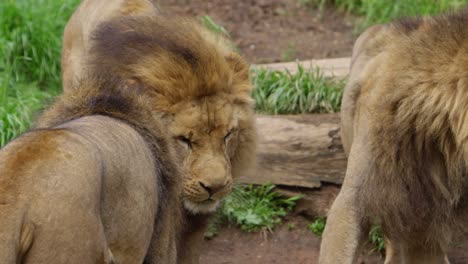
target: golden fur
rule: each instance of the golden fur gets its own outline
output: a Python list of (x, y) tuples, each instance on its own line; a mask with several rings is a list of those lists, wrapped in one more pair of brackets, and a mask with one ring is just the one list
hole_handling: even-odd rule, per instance
[(350, 155), (344, 186), (332, 208), (322, 244), (320, 263), (350, 263), (358, 256), (359, 248), (371, 223), (379, 223), (390, 245), (386, 263), (442, 263), (448, 246), (454, 235), (465, 227), (468, 219), (467, 210), (468, 187), (467, 168), (468, 155), (466, 142), (468, 133), (468, 47), (468, 9), (433, 18), (403, 20), (387, 25), (373, 27), (361, 35), (354, 47), (351, 74), (344, 93), (342, 113), (342, 136), (345, 149)]
[(125, 92), (118, 81), (95, 80), (80, 84), (79, 92), (63, 96), (45, 112), (39, 123), (39, 128), (17, 138), (0, 151), (0, 216), (1, 221), (0, 236), (0, 263), (143, 263), (177, 263), (177, 237), (182, 215), (179, 204), (182, 176), (179, 172), (173, 149), (161, 122), (152, 116), (146, 97), (133, 91)]
[[(207, 217), (231, 190), (234, 179), (247, 171), (255, 161), (255, 133), (253, 102), (250, 95), (252, 89), (248, 74), (248, 66), (239, 55), (231, 51), (223, 38), (215, 35), (191, 19), (169, 16), (160, 13), (149, 0), (108, 1), (84, 0), (67, 25), (64, 37), (64, 50), (62, 59), (64, 86), (64, 94), (73, 94), (79, 87), (79, 80), (95, 76), (105, 79), (116, 79), (127, 84), (126, 89), (133, 90), (147, 97), (149, 102), (148, 109), (154, 117), (162, 121), (175, 148), (179, 164), (184, 175), (183, 203), (186, 210), (185, 217), (185, 229), (180, 230), (182, 234), (179, 255), (179, 263), (197, 263), (197, 247), (202, 236)], [(93, 10), (102, 9), (102, 15), (96, 14)]]

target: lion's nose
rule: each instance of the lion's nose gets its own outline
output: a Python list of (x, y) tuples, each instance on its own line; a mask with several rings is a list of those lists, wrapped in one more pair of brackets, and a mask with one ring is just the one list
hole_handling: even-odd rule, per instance
[(200, 186), (204, 189), (209, 193), (210, 197), (222, 190), (226, 185), (227, 184), (209, 184), (201, 182), (199, 182)]

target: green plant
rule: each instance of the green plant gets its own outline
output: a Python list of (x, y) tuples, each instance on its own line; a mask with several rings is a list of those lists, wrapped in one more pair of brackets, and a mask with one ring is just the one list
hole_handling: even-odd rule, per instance
[(210, 16), (206, 15), (198, 17), (198, 18), (205, 27), (209, 30), (213, 32), (218, 36), (223, 36), (229, 48), (234, 51), (239, 51), (239, 49), (235, 44), (230, 41), (230, 35), (228, 31), (222, 26), (214, 21)]
[(61, 1), (53, 0), (1, 0), (0, 5), (0, 147), (4, 145), (10, 140), (29, 128), (32, 122), (34, 113), (43, 106), (45, 102), (60, 90), (60, 67), (62, 34), (65, 24), (75, 7), (79, 4), (79, 0), (65, 0)]
[(0, 101), (3, 103), (0, 106), (0, 147), (4, 146), (8, 142), (29, 128), (32, 123), (34, 113), (41, 108), (46, 100), (52, 96), (46, 92), (39, 91), (34, 85), (26, 86), (28, 85), (17, 85), (14, 95), (1, 95)]
[(319, 68), (307, 70), (302, 66), (298, 65), (297, 73), (292, 73), (288, 71), (257, 69), (252, 70), (252, 78), (255, 89), (252, 95), (256, 101), (256, 110), (261, 113), (274, 114), (322, 113), (325, 112), (338, 112), (340, 108), (344, 85), (344, 80), (338, 80), (326, 77), (322, 73)]
[(34, 81), (42, 90), (59, 90), (61, 81), (60, 78), (60, 68), (62, 33), (66, 22), (79, 2), (79, 0), (49, 1), (51, 0), (3, 0), (0, 4), (0, 75), (8, 75), (8, 77), (2, 77), (10, 89), (15, 89), (16, 83), (21, 82), (29, 83)]
[(378, 225), (373, 225), (369, 233), (369, 240), (373, 246), (376, 251), (380, 253), (383, 253), (385, 249), (385, 239), (384, 241), (382, 230), (380, 226)]
[(281, 57), (282, 61), (290, 61), (294, 59), (296, 59), (297, 51), (295, 46), (293, 45), (289, 45), (288, 48), (281, 53)]
[(215, 33), (224, 35), (228, 37), (230, 36), (229, 32), (222, 26), (217, 23), (208, 15), (204, 15), (199, 17), (200, 21), (204, 24), (206, 28), (214, 32)]
[(451, 9), (457, 9), (468, 3), (468, 0), (436, 0), (438, 1), (430, 0), (394, 0), (392, 1), (384, 0), (332, 0), (336, 5), (346, 10), (361, 16), (363, 17), (362, 22), (358, 24), (358, 31), (361, 31), (368, 26), (379, 23), (384, 23), (400, 17), (428, 15), (432, 15)]
[(327, 2), (327, 0), (297, 0), (299, 1), (299, 5), (307, 7), (317, 8), (319, 10), (320, 18), (321, 19), (323, 18), (324, 10), (326, 6)]
[(322, 236), (326, 223), (326, 218), (322, 217), (318, 217), (314, 222), (308, 225), (308, 229), (318, 236)]
[(287, 228), (290, 232), (291, 231), (296, 228), (296, 227), (295, 223), (289, 223), (287, 224)]
[(246, 187), (237, 187), (225, 200), (223, 205), (220, 209), (222, 214), (229, 223), (233, 223), (237, 225), (244, 231), (252, 231), (267, 230), (272, 231), (275, 226), (281, 222), (281, 218), (287, 215), (287, 214), (295, 205), (297, 200), (301, 198), (299, 196), (288, 198), (283, 197), (282, 195), (274, 191), (275, 186), (271, 184), (265, 184), (267, 185), (257, 186), (250, 185)]
[(206, 230), (204, 234), (204, 238), (209, 240), (218, 235), (219, 231), (220, 231), (221, 227), (225, 222), (225, 217), (222, 213), (222, 211), (218, 210), (213, 216), (210, 220), (210, 221)]
[[(373, 245), (373, 249), (381, 254), (383, 254), (385, 249), (385, 239), (384, 239), (381, 227), (378, 225), (373, 225), (368, 235), (368, 239), (371, 244)], [(324, 230), (326, 225), (326, 218), (322, 217), (318, 217), (314, 222), (308, 225), (308, 229), (318, 236), (322, 236)]]

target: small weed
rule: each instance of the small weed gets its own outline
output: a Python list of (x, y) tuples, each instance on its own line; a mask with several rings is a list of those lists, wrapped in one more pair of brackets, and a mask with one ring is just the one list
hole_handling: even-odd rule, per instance
[(370, 0), (331, 0), (334, 4), (348, 11), (363, 17), (362, 23), (358, 23), (358, 31), (361, 31), (371, 25), (380, 23), (384, 23), (400, 17), (417, 16), (434, 15), (450, 9), (455, 9), (460, 8), (467, 4), (466, 0), (398, 0), (392, 1)]
[(382, 231), (381, 227), (378, 225), (373, 225), (369, 233), (369, 240), (373, 246), (375, 251), (376, 251), (382, 254), (384, 252), (385, 248), (385, 242)]
[(220, 210), (225, 218), (229, 223), (233, 223), (237, 225), (244, 231), (254, 231), (267, 230), (272, 231), (275, 226), (281, 223), (281, 218), (287, 215), (287, 214), (295, 205), (297, 200), (302, 197), (296, 196), (298, 197), (285, 198), (279, 193), (274, 191), (275, 186), (270, 184), (259, 186), (249, 186), (236, 188), (225, 200), (223, 205)]
[(314, 234), (318, 236), (322, 236), (326, 223), (326, 219), (323, 217), (319, 217), (312, 223), (308, 225), (308, 229), (314, 233)]
[(324, 10), (326, 6), (327, 2), (327, 0), (299, 0), (299, 2), (298, 2), (300, 6), (315, 8), (316, 8), (319, 10), (320, 18), (321, 20), (323, 18)]
[(227, 37), (231, 36), (230, 35), (228, 31), (222, 26), (216, 23), (210, 16), (206, 15), (199, 17), (200, 21), (204, 24), (206, 28), (217, 34), (221, 34)]
[(214, 21), (210, 16), (206, 15), (198, 17), (198, 18), (201, 22), (208, 30), (212, 31), (215, 35), (223, 37), (227, 44), (230, 49), (234, 51), (239, 52), (239, 48), (230, 40), (230, 35), (228, 31), (222, 26)]
[(289, 223), (287, 224), (287, 228), (290, 232), (291, 231), (296, 228), (296, 227), (295, 223)]
[(222, 211), (217, 211), (210, 220), (210, 222), (204, 234), (204, 238), (209, 240), (218, 235), (219, 231), (220, 231), (221, 227), (224, 223), (225, 222), (225, 218), (221, 212)]
[(288, 48), (281, 53), (281, 57), (282, 61), (291, 61), (295, 59), (296, 59), (297, 51), (294, 45), (289, 45)]
[(274, 71), (263, 69), (254, 69), (252, 72), (252, 80), (256, 88), (253, 93), (253, 96), (256, 101), (256, 110), (261, 113), (270, 114), (288, 114), (311, 113), (338, 112), (340, 108), (344, 85), (344, 81), (325, 77), (319, 68), (308, 70), (298, 64), (298, 71), (294, 74), (287, 71)]

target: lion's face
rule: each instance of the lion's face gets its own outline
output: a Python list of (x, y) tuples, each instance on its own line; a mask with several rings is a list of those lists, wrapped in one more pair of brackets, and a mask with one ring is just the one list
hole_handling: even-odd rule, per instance
[(249, 133), (248, 125), (251, 114), (245, 107), (234, 104), (226, 97), (218, 95), (211, 97), (205, 97), (196, 101), (184, 102), (176, 105), (169, 123), (169, 130), (178, 147), (178, 152), (182, 159), (185, 178), (184, 185), (184, 206), (190, 211), (196, 213), (204, 213), (214, 211), (220, 200), (228, 195), (232, 189), (233, 181), (232, 166), (240, 143), (243, 139), (243, 133)]

